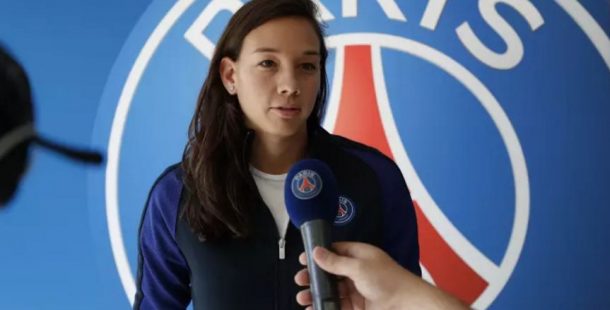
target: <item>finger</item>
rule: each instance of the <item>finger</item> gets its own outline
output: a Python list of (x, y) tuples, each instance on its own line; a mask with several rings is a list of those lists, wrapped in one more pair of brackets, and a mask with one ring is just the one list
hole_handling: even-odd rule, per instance
[(315, 247), (313, 253), (314, 259), (318, 266), (324, 270), (333, 274), (348, 277), (354, 273), (358, 271), (357, 265), (357, 261), (352, 258), (338, 255), (322, 247)]
[(354, 308), (352, 302), (350, 298), (345, 298), (341, 300), (341, 310), (354, 310)]
[(299, 271), (298, 271), (295, 276), (294, 279), (295, 283), (300, 286), (307, 286), (310, 284), (309, 275), (307, 269), (303, 269)]
[(300, 264), (304, 265), (305, 266), (307, 265), (307, 261), (305, 252), (304, 252), (300, 254), (299, 259)]
[(365, 309), (365, 300), (363, 296), (361, 294), (356, 288), (353, 281), (349, 280), (345, 282), (347, 287), (348, 292), (350, 292), (349, 300), (354, 310), (361, 309)]
[(349, 291), (349, 285), (345, 282), (347, 281), (339, 281), (337, 286), (338, 288), (338, 293), (340, 298), (344, 298), (349, 296), (350, 292)]
[(296, 297), (297, 303), (298, 303), (302, 306), (307, 306), (312, 304), (312, 300), (311, 291), (308, 289), (304, 290), (303, 290), (297, 293)]
[(333, 252), (339, 255), (344, 256), (360, 258), (364, 258), (368, 257), (379, 250), (375, 247), (365, 243), (355, 242), (336, 242), (332, 244)]

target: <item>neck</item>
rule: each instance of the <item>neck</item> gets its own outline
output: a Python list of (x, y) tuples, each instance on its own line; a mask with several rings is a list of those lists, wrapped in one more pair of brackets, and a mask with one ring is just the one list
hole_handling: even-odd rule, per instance
[(307, 143), (307, 131), (297, 133), (293, 136), (283, 137), (273, 136), (261, 134), (257, 134), (252, 144), (252, 150), (250, 162), (255, 168), (269, 174), (280, 174), (287, 173), (291, 166), (297, 161), (303, 158), (305, 154)]

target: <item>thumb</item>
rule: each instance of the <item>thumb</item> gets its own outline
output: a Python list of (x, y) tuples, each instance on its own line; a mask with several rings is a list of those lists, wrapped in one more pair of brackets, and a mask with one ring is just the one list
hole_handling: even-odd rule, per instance
[(354, 265), (357, 262), (352, 258), (338, 255), (330, 251), (325, 248), (317, 246), (318, 247), (314, 248), (313, 255), (314, 261), (317, 263), (319, 267), (328, 272), (337, 275), (349, 277), (357, 270)]

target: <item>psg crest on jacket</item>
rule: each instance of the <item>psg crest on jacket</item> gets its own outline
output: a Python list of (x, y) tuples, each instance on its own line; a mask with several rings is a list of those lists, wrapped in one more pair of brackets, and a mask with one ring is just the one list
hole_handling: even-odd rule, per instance
[[(484, 0), (467, 2), (439, 0), (419, 1), (337, 1), (321, 0), (320, 5), (321, 18), (327, 25), (329, 100), (323, 126), (329, 131), (375, 147), (398, 164), (409, 187), (417, 213), (422, 271), (426, 280), (450, 292), (474, 308), (487, 308), (502, 294), (523, 257), (522, 250), (529, 228), (531, 168), (525, 155), (522, 133), (535, 105), (560, 100), (554, 87), (535, 88), (541, 81), (551, 85), (561, 76), (582, 77), (581, 67), (559, 75), (547, 70), (569, 61), (570, 51), (546, 52), (569, 29), (570, 46), (587, 46), (580, 58), (593, 59), (602, 74), (607, 74), (610, 57), (599, 49), (606, 45), (590, 33), (601, 29), (583, 5), (571, 0), (541, 1)], [(95, 180), (105, 192), (92, 194), (92, 205), (103, 200), (112, 253), (123, 288), (130, 301), (135, 292), (134, 273), (137, 260), (137, 226), (150, 186), (164, 168), (180, 160), (195, 103), (217, 41), (229, 18), (244, 2), (236, 0), (197, 1), (193, 0), (163, 1), (153, 1), (129, 37), (109, 79), (96, 126), (95, 142), (108, 146), (108, 164), (102, 180)], [(318, 176), (304, 172), (291, 181), (294, 194), (306, 200), (316, 195), (323, 186)], [(342, 196), (335, 224), (349, 223), (357, 211), (353, 201)], [(563, 93), (570, 93), (576, 83), (561, 83)]]
[(351, 222), (351, 220), (355, 217), (356, 211), (355, 204), (348, 198), (344, 196), (340, 196), (339, 199), (338, 212), (334, 222), (335, 225), (342, 226), (347, 224)]

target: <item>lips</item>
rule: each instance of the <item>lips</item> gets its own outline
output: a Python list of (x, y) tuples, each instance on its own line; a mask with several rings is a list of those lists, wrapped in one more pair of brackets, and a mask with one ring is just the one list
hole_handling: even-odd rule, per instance
[(301, 112), (301, 108), (295, 107), (274, 107), (270, 110), (280, 117), (286, 119), (294, 118), (295, 117)]

